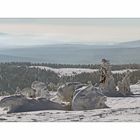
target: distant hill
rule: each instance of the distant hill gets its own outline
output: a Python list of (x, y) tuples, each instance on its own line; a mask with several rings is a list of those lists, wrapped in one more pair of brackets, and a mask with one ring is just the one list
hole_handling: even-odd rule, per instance
[(134, 47), (140, 47), (140, 40), (134, 40), (136, 41), (131, 41), (119, 43), (119, 45), (122, 45), (125, 46), (123, 45), (127, 46), (131, 47), (129, 46)]
[[(20, 56), (22, 57), (18, 56), (13, 56), (0, 54), (0, 62), (37, 62), (37, 59), (32, 58), (28, 57), (24, 57)], [(39, 61), (39, 60), (38, 59), (38, 61)]]
[(120, 43), (112, 45), (101, 45), (75, 44), (61, 44), (45, 45), (31, 46), (28, 48), (24, 48), (8, 49), (2, 50), (0, 51), (1, 55), (0, 57), (0, 61), (11, 61), (26, 62), (36, 62), (38, 63), (43, 62), (48, 63), (69, 64), (99, 64), (101, 59), (104, 58), (109, 59), (112, 63), (117, 64), (140, 63), (140, 40), (136, 40), (138, 41), (132, 41)]

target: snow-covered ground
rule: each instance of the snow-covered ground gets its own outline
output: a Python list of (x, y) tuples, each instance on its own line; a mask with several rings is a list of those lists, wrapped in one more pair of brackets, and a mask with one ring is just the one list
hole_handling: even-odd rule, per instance
[(60, 76), (64, 76), (63, 75), (69, 76), (82, 73), (84, 72), (89, 73), (94, 72), (99, 70), (97, 69), (91, 69), (77, 68), (59, 68), (59, 69), (47, 67), (45, 66), (30, 66), (31, 68), (35, 67), (33, 68), (38, 68), (48, 70), (50, 70), (60, 75)]
[[(79, 68), (59, 68), (59, 69), (47, 67), (45, 66), (29, 66), (32, 68), (38, 68), (48, 70), (50, 70), (60, 75), (61, 76), (65, 75), (68, 76), (79, 74), (84, 72), (87, 73), (91, 73), (99, 70), (97, 69), (93, 69)], [(132, 73), (132, 71), (136, 71), (138, 69), (125, 69), (123, 70), (116, 70), (111, 72), (114, 73), (124, 73), (128, 70), (130, 70)]]
[(106, 104), (110, 107), (106, 109), (99, 109), (83, 111), (64, 111), (50, 110), (42, 111), (30, 112), (20, 113), (4, 114), (0, 114), (0, 121), (8, 122), (11, 121), (15, 121), (19, 122), (20, 121), (25, 122), (29, 121), (33, 122), (37, 121), (41, 122), (52, 121), (60, 122), (58, 121), (70, 121), (74, 122), (81, 121), (87, 122), (108, 121), (140, 121), (140, 84), (135, 84), (137, 85), (131, 85), (131, 91), (136, 94), (138, 94), (131, 97), (113, 97), (115, 98), (109, 97), (108, 96), (107, 101)]

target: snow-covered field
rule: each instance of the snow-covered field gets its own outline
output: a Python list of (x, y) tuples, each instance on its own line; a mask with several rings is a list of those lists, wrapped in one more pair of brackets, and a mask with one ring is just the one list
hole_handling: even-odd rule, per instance
[(20, 122), (18, 121), (25, 122), (34, 122), (38, 121), (41, 122), (52, 121), (61, 122), (65, 121), (67, 122), (71, 121), (73, 122), (82, 121), (86, 122), (111, 121), (135, 121), (140, 121), (140, 84), (136, 85), (131, 85), (131, 91), (136, 94), (138, 94), (131, 97), (114, 97), (116, 98), (108, 97), (107, 100), (106, 104), (110, 107), (106, 109), (99, 109), (83, 111), (64, 111), (50, 110), (42, 111), (30, 112), (20, 113), (4, 114), (0, 114), (0, 121), (7, 122), (15, 121)]
[[(97, 69), (93, 69), (79, 68), (59, 68), (59, 69), (47, 67), (45, 66), (29, 66), (32, 68), (38, 68), (48, 70), (50, 70), (60, 75), (61, 76), (65, 75), (68, 76), (79, 74), (84, 72), (87, 73), (91, 73), (99, 70)], [(127, 71), (128, 70), (130, 70), (132, 73), (132, 71), (136, 71), (138, 69), (126, 69), (122, 70), (116, 70), (111, 72), (114, 73), (123, 73)]]
[(50, 70), (60, 75), (60, 76), (64, 76), (63, 75), (69, 76), (82, 73), (84, 72), (89, 73), (94, 72), (99, 70), (97, 69), (91, 69), (77, 68), (59, 68), (59, 69), (47, 67), (45, 66), (30, 66), (31, 68), (35, 67), (33, 68), (38, 68), (48, 70)]

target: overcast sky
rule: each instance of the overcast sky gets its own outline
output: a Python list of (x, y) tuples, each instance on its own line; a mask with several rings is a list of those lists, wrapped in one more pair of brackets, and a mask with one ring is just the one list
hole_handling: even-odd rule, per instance
[(135, 40), (139, 40), (140, 38), (140, 19), (0, 19), (0, 47), (7, 46), (7, 45), (14, 46), (20, 45), (21, 46), (28, 45), (26, 46), (31, 45), (59, 43), (88, 43), (111, 42), (119, 42)]

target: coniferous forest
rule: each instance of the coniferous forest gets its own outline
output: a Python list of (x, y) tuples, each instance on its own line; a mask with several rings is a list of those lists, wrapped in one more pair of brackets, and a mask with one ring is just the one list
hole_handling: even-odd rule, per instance
[[(14, 94), (18, 86), (21, 89), (28, 87), (30, 87), (33, 81), (40, 81), (46, 83), (47, 86), (48, 84), (48, 89), (51, 90), (57, 90), (58, 86), (66, 82), (77, 82), (86, 83), (90, 82), (93, 84), (98, 84), (99, 78), (99, 73), (98, 71), (90, 73), (82, 73), (70, 76), (61, 76), (61, 77), (56, 73), (52, 71), (43, 69), (28, 67), (31, 66), (46, 66), (54, 68), (83, 68), (98, 69), (101, 67), (98, 65), (92, 65), (94, 64), (86, 65), (79, 65), (53, 64), (41, 63), (43, 64), (27, 63), (20, 63), (13, 62), (9, 63), (0, 63), (0, 95), (10, 94)], [(112, 70), (132, 69), (138, 69), (138, 70), (131, 72), (131, 84), (135, 84), (140, 78), (140, 64), (126, 64), (124, 65), (112, 65)], [(124, 73), (116, 73), (112, 75), (114, 76), (115, 82), (122, 80), (123, 76), (124, 78)]]

